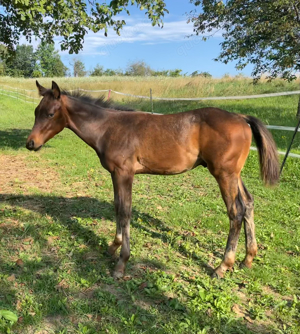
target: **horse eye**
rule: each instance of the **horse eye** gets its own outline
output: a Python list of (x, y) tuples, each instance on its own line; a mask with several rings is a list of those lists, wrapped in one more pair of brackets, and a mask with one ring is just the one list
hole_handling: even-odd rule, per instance
[(52, 114), (48, 114), (48, 118), (53, 118), (54, 117), (54, 113), (50, 113)]

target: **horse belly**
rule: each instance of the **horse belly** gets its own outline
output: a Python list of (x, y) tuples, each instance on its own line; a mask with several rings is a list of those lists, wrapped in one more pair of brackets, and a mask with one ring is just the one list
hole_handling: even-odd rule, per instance
[(196, 166), (199, 159), (199, 149), (191, 147), (187, 145), (177, 145), (159, 146), (158, 145), (156, 150), (152, 152), (147, 151), (137, 157), (136, 169), (136, 173), (166, 174), (165, 175), (179, 174), (192, 169)]

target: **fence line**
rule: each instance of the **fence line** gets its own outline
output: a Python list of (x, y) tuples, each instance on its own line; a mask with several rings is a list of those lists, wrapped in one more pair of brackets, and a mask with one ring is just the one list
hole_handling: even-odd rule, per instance
[(18, 88), (6, 85), (0, 85), (3, 87), (7, 87), (14, 90), (20, 90), (32, 92), (36, 92), (37, 90), (36, 89), (32, 90), (20, 88)]
[[(40, 98), (38, 98), (25, 94), (24, 94), (20, 92), (21, 89), (17, 90), (13, 91), (4, 89), (0, 87), (0, 94), (1, 92), (10, 93), (17, 94), (19, 96), (23, 96), (28, 98), (29, 99), (39, 100), (40, 102)], [(22, 100), (26, 101), (27, 100), (23, 99), (19, 98)], [(27, 90), (23, 90), (23, 88), (22, 91), (26, 91)], [(14, 96), (9, 95), (9, 96), (14, 97)], [(7, 94), (2, 94), (5, 95)]]
[[(244, 99), (249, 99), (260, 98), (271, 97), (282, 96), (295, 95), (300, 94), (300, 91), (292, 91), (288, 92), (273, 93), (265, 94), (252, 95), (242, 96), (231, 96), (223, 97), (225, 96), (219, 97), (211, 97), (189, 98), (170, 98), (152, 97), (153, 100), (172, 101), (196, 101), (217, 100), (223, 100)], [(148, 96), (134, 95), (125, 93), (117, 92), (118, 91), (110, 90), (116, 94), (121, 95), (146, 99), (150, 99), (150, 97)]]
[[(295, 131), (295, 128), (286, 126), (269, 125), (268, 125), (265, 126), (269, 129), (279, 130), (286, 131)], [(300, 132), (300, 129), (298, 129), (298, 132)]]
[[(153, 100), (170, 101), (196, 101), (217, 100), (223, 100), (244, 99), (253, 99), (260, 98), (273, 97), (284, 96), (295, 95), (300, 94), (300, 90), (296, 90), (298, 91), (292, 91), (275, 93), (259, 94), (254, 95), (238, 96), (231, 96), (223, 97), (225, 96), (217, 97), (211, 97), (189, 98), (172, 98), (156, 97), (152, 97)], [(77, 90), (94, 93), (99, 92), (106, 92), (110, 91), (118, 95), (120, 95), (144, 99), (151, 99), (151, 96), (137, 95), (115, 91), (110, 89), (102, 90), (93, 90), (77, 89)], [(75, 90), (70, 90), (73, 91)]]
[(77, 91), (82, 91), (95, 93), (98, 92), (109, 92), (110, 90), (111, 89), (97, 90), (87, 90), (79, 88), (78, 89), (68, 90), (66, 91), (70, 92)]
[[(0, 94), (16, 99), (23, 101), (21, 102), (32, 103), (37, 104), (37, 102), (33, 101), (28, 101), (24, 99), (20, 99), (16, 96), (14, 96), (3, 93), (3, 90), (0, 89)], [(33, 98), (28, 96), (28, 99), (32, 99)]]
[[(174, 98), (156, 97), (152, 97), (153, 100), (174, 101), (194, 101), (217, 100), (223, 100), (246, 99), (252, 99), (261, 98), (274, 97), (283, 96), (296, 95), (300, 94), (300, 90), (295, 91), (291, 91), (274, 93), (258, 94), (253, 95), (235, 96), (204, 97), (194, 98)], [(145, 99), (151, 99), (151, 96), (137, 95), (126, 93), (115, 91), (111, 89), (97, 90), (87, 90), (79, 88), (74, 90), (69, 91), (78, 91), (78, 90), (92, 93), (101, 92), (106, 92), (110, 91), (116, 94), (126, 96)], [(7, 85), (2, 85), (3, 87), (7, 87), (14, 90), (21, 90), (30, 92), (34, 92), (37, 90), (32, 90), (12, 87)]]
[[(300, 158), (300, 155), (293, 153), (289, 153), (289, 156), (297, 158)], [(283, 155), (287, 154), (285, 153), (287, 152), (278, 151), (277, 150), (278, 154)], [(252, 147), (251, 145), (250, 149), (254, 151), (257, 151), (257, 148), (256, 147)]]

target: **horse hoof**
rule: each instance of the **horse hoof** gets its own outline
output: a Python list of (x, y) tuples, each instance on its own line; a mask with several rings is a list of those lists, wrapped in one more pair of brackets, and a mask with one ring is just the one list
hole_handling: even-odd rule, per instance
[(215, 269), (211, 276), (213, 278), (221, 279), (225, 277), (224, 276), (225, 272), (219, 267)]
[(124, 273), (119, 271), (115, 271), (113, 274), (113, 278), (116, 280), (118, 280), (122, 278), (123, 278), (124, 274)]
[(115, 254), (117, 253), (111, 253), (108, 249), (106, 252), (107, 256), (111, 258), (112, 261), (116, 261), (118, 258), (119, 257)]
[(220, 279), (224, 277), (220, 275), (215, 271), (214, 271), (211, 276), (212, 279), (217, 278), (215, 279)]
[(239, 266), (241, 269), (245, 269), (246, 268), (251, 269), (252, 265), (252, 263), (247, 263), (244, 261), (242, 261)]
[(211, 275), (211, 278), (214, 279), (214, 278), (219, 279), (219, 278), (218, 274), (214, 271)]
[(115, 256), (114, 255), (116, 251), (116, 248), (113, 244), (109, 246), (107, 250), (107, 254), (111, 256)]

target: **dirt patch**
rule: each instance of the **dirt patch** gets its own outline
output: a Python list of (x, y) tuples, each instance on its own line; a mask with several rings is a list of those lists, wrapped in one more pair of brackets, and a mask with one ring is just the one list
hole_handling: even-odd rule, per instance
[(58, 174), (54, 172), (52, 168), (46, 166), (42, 166), (39, 162), (26, 161), (26, 157), (20, 155), (16, 156), (8, 155), (0, 155), (0, 194), (28, 194), (30, 190), (37, 189), (43, 192), (51, 192), (55, 183), (56, 183), (59, 178)]
[(275, 291), (269, 286), (264, 286), (262, 289), (265, 294), (272, 295), (275, 299), (280, 300), (284, 300), (288, 302), (292, 302), (293, 301), (293, 297), (291, 296), (284, 296)]

